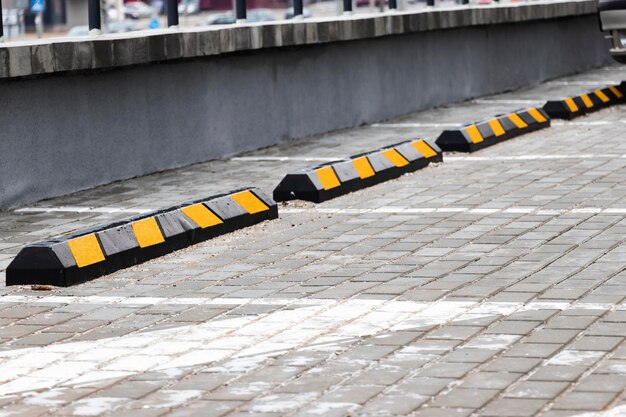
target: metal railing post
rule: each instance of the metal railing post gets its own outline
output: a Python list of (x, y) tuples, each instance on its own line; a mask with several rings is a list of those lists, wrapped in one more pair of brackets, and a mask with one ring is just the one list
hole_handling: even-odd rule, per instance
[(0, 0), (0, 42), (3, 42), (4, 32), (3, 25), (3, 21), (2, 4), (2, 0)]
[(469, 4), (469, 0), (462, 0), (462, 4), (465, 5)]
[(302, 18), (303, 14), (303, 0), (293, 0), (293, 6), (294, 14), (293, 12), (294, 19)]
[(177, 0), (167, 0), (167, 24), (169, 28), (176, 27), (179, 25), (178, 2)]
[(434, 6), (435, 4), (435, 0), (427, 0), (426, 5), (429, 6)]
[(246, 0), (235, 0), (236, 2), (236, 21), (239, 22), (245, 22), (247, 17), (247, 13)]
[(349, 14), (352, 13), (352, 0), (343, 0), (343, 11), (345, 14)]
[(88, 0), (88, 10), (89, 32), (92, 35), (96, 35), (101, 33), (101, 19), (100, 4), (100, 0)]
[(388, 8), (391, 10), (396, 10), (397, 8), (397, 0), (388, 0)]

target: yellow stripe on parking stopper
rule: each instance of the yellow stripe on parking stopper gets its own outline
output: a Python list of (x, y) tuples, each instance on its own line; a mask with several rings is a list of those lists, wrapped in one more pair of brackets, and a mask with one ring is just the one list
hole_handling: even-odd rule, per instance
[(199, 203), (200, 204), (196, 204), (182, 208), (181, 211), (200, 227), (204, 229), (215, 225), (223, 223), (224, 222), (203, 204)]
[(393, 149), (390, 149), (380, 152), (391, 162), (397, 167), (402, 167), (408, 165), (409, 163), (397, 150)]
[(579, 110), (578, 107), (572, 98), (567, 98), (564, 100), (566, 104), (571, 112), (576, 112)]
[(580, 97), (587, 108), (591, 108), (593, 107), (593, 103), (587, 94), (582, 94)]
[(326, 166), (315, 171), (325, 191), (340, 186), (340, 182), (336, 175), (334, 171), (331, 166)]
[(363, 179), (376, 175), (371, 165), (366, 157), (361, 157), (353, 160), (352, 162), (360, 178)]
[(608, 87), (613, 93), (618, 98), (622, 98), (623, 96), (623, 94), (614, 86), (610, 86)]
[(164, 242), (164, 238), (154, 216), (132, 223), (132, 229), (140, 247), (143, 248), (159, 244)]
[(414, 141), (411, 145), (420, 153), (426, 158), (429, 158), (437, 155), (436, 151), (433, 150), (426, 142), (422, 140), (417, 140), (419, 141)]
[(498, 120), (497, 119), (493, 119), (488, 122), (488, 123), (490, 127), (494, 133), (496, 137), (501, 136), (505, 134), (505, 132), (502, 126)]
[(94, 233), (73, 239), (68, 241), (68, 245), (78, 267), (80, 268), (94, 264), (105, 260), (105, 258), (99, 243), (95, 234)]
[(513, 114), (508, 115), (509, 120), (514, 123), (517, 128), (524, 128), (528, 127), (527, 123), (523, 121), (523, 119), (518, 115), (513, 113)]
[(473, 125), (466, 128), (466, 131), (470, 137), (473, 143), (478, 143), (483, 142), (483, 138), (480, 132), (476, 126), (474, 125)]
[[(528, 108), (528, 113), (539, 123), (543, 123), (547, 121), (547, 120), (538, 110), (534, 108), (530, 108), (529, 110)], [(574, 105), (575, 110), (571, 110), (574, 112), (579, 110), (578, 109), (573, 101), (572, 102), (573, 106)], [(566, 103), (567, 101), (572, 99), (566, 99)]]
[(269, 210), (269, 207), (260, 199), (250, 191), (244, 191), (229, 196), (250, 214), (254, 214), (260, 212)]
[(599, 89), (597, 90), (595, 90), (594, 93), (603, 103), (606, 103), (610, 101), (610, 99)]

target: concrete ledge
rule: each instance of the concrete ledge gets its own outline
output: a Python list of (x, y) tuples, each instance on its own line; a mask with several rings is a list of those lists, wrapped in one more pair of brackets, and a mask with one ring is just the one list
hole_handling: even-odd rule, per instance
[(71, 38), (49, 39), (33, 42), (9, 43), (0, 47), (0, 78), (12, 78), (61, 72), (105, 69), (173, 60), (188, 59), (261, 49), (311, 45), (335, 42), (351, 41), (420, 32), (477, 26), (524, 22), (587, 15), (597, 13), (596, 0), (576, 0), (564, 2), (540, 2), (434, 9), (417, 12), (396, 12), (385, 14), (359, 15), (292, 21), (188, 29), (139, 31), (128, 34), (104, 35), (92, 38)]

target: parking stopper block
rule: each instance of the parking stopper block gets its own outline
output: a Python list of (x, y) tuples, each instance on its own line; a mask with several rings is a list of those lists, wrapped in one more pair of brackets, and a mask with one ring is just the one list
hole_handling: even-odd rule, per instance
[(524, 109), (509, 114), (499, 115), (487, 120), (466, 125), (461, 128), (443, 131), (436, 141), (436, 144), (444, 151), (473, 152), (483, 148), (517, 136), (550, 126), (550, 118), (543, 110), (534, 108)]
[(624, 102), (625, 96), (625, 83), (623, 82), (618, 86), (611, 86), (601, 89), (597, 89), (588, 93), (562, 99), (549, 101), (543, 106), (543, 110), (552, 118), (565, 119), (569, 120), (606, 107)]
[(6, 270), (6, 285), (40, 284), (45, 285), (68, 286), (96, 278), (123, 268), (129, 267), (211, 238), (267, 220), (278, 218), (277, 205), (271, 198), (257, 188), (245, 188), (228, 193), (197, 200), (132, 218), (124, 221), (92, 228), (59, 238), (28, 245), (21, 250)]
[(401, 176), (406, 173), (415, 171), (424, 167), (433, 162), (442, 162), (442, 151), (432, 142), (427, 140), (419, 139), (400, 143), (371, 152), (353, 156), (347, 159), (332, 162), (298, 172), (287, 174), (273, 192), (273, 196), (276, 201), (285, 201), (297, 199), (318, 203)]

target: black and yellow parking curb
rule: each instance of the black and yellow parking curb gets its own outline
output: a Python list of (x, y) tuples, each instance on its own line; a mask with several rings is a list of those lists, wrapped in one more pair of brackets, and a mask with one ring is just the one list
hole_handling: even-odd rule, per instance
[(298, 172), (287, 174), (273, 192), (273, 196), (276, 201), (285, 201), (297, 199), (311, 201), (317, 203), (324, 201), (398, 177), (406, 173), (415, 171), (426, 166), (432, 162), (442, 162), (442, 152), (435, 144), (427, 140), (419, 139), (400, 143), (371, 152), (353, 156), (347, 159), (332, 162)]
[(71, 235), (25, 246), (6, 269), (6, 285), (34, 284), (68, 286), (95, 278), (137, 264), (214, 237), (270, 219), (278, 218), (277, 205), (273, 200), (257, 188), (245, 188), (228, 193), (186, 203), (170, 208), (153, 212), (116, 223), (80, 231)]
[(550, 118), (543, 110), (534, 108), (524, 109), (509, 114), (499, 115), (487, 120), (466, 125), (458, 129), (446, 130), (436, 139), (436, 144), (444, 151), (473, 152), (483, 148), (517, 136), (550, 126)]
[(618, 86), (609, 86), (602, 89), (598, 89), (588, 93), (562, 99), (549, 101), (544, 105), (543, 110), (552, 118), (565, 119), (569, 120), (600, 109), (616, 104), (623, 103), (625, 97), (624, 82)]

